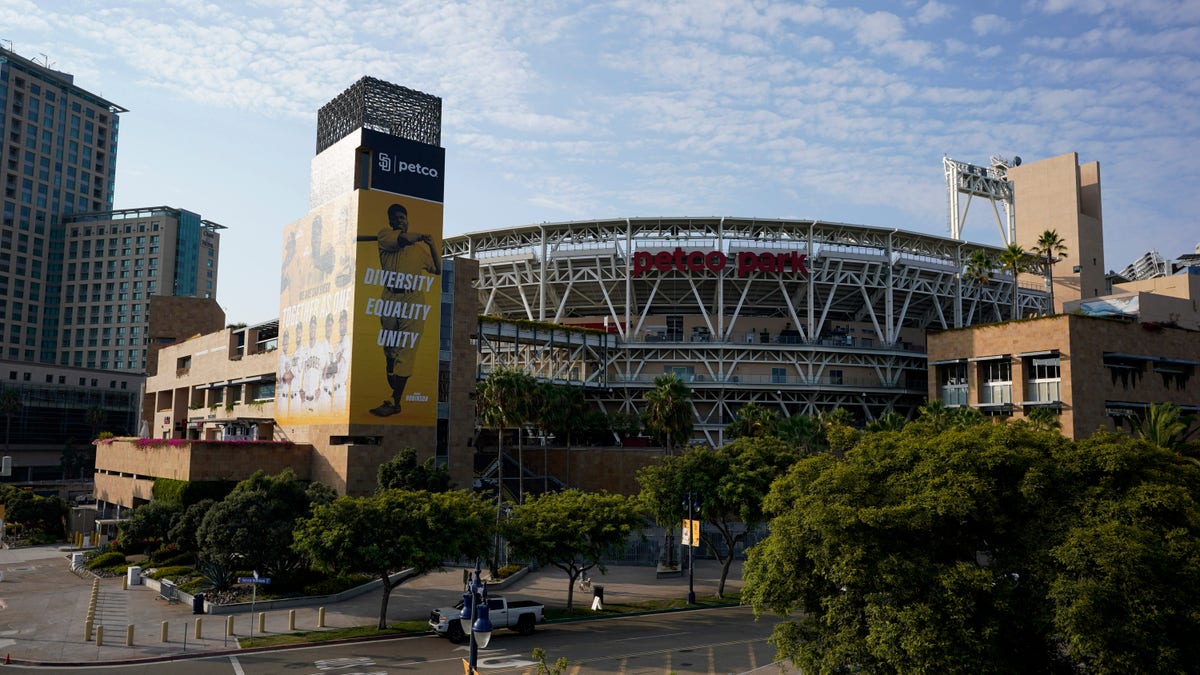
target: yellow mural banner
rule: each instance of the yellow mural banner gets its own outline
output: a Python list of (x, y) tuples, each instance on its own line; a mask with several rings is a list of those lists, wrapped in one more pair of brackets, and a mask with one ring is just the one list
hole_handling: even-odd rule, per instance
[(350, 423), (434, 426), (437, 416), (441, 290), (441, 241), (443, 206), (439, 203), (372, 190), (359, 192), (356, 285), (352, 325), (355, 348), (352, 363), (353, 388), (349, 406)]

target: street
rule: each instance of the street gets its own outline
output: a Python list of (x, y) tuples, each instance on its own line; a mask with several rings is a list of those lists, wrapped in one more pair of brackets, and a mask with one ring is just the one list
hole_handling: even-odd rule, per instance
[[(496, 632), (488, 648), (479, 652), (479, 670), (498, 673), (535, 673), (535, 662), (530, 656), (535, 647), (546, 649), (548, 664), (563, 656), (569, 660), (568, 674), (593, 673), (743, 673), (772, 664), (775, 651), (766, 641), (778, 619), (768, 615), (755, 622), (752, 611), (743, 606), (543, 625), (530, 637), (507, 631)], [(265, 675), (274, 673), (360, 675), (384, 675), (400, 673), (461, 674), (469, 648), (430, 635), (406, 638), (220, 656), (146, 664), (71, 669), (73, 673), (112, 674), (114, 667), (131, 674), (167, 673), (191, 675), (230, 673), (237, 675)]]

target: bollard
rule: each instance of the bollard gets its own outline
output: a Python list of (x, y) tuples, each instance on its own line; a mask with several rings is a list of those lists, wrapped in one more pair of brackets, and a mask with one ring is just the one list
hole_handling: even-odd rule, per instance
[(125, 645), (129, 647), (133, 646), (134, 642), (134, 625), (130, 624), (131, 625), (127, 625), (126, 636), (126, 640)]
[(318, 628), (325, 628), (325, 608), (321, 606), (318, 610)]
[(103, 645), (103, 637), (104, 629), (103, 625), (101, 625), (96, 627), (95, 636), (95, 642), (98, 647)]
[(92, 641), (92, 635), (93, 623), (92, 619), (85, 620), (85, 641)]
[(229, 615), (226, 620), (226, 636), (234, 636), (234, 615)]
[(265, 612), (260, 612), (258, 615), (258, 628), (260, 634), (265, 633)]
[(295, 609), (289, 610), (288, 631), (295, 631), (296, 613)]
[(164, 643), (169, 642), (168, 635), (168, 622), (164, 620), (161, 624), (161, 630), (160, 641)]
[(202, 618), (195, 618), (195, 626), (194, 637), (198, 640), (202, 638)]
[(126, 576), (123, 576), (122, 585), (122, 590), (128, 590), (128, 575), (124, 575)]

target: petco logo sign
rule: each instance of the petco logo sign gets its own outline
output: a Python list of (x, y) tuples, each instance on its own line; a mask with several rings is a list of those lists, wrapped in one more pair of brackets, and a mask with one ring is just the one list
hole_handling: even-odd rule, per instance
[[(720, 251), (684, 251), (677, 246), (673, 252), (665, 251), (654, 253), (640, 251), (634, 254), (632, 260), (632, 276), (636, 278), (649, 271), (667, 272), (672, 270), (686, 272), (719, 272), (728, 266), (730, 257)], [(807, 254), (801, 254), (794, 251), (780, 253), (760, 252), (741, 252), (734, 254), (737, 277), (745, 277), (754, 272), (779, 273), (789, 271), (793, 274), (808, 275), (806, 264)]]

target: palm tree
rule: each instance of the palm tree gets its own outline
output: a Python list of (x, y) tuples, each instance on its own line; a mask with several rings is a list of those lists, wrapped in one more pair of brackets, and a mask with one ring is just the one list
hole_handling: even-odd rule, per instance
[(990, 282), (991, 273), (995, 266), (994, 261), (990, 254), (981, 249), (975, 249), (968, 257), (962, 275), (962, 280), (977, 286), (984, 286)]
[(727, 427), (726, 431), (729, 439), (744, 437), (760, 438), (760, 437), (777, 435), (780, 418), (777, 412), (761, 406), (754, 402), (749, 402), (740, 408), (736, 414), (734, 422)]
[(870, 422), (866, 425), (866, 429), (873, 432), (896, 431), (902, 430), (906, 424), (905, 418), (897, 413), (889, 411), (883, 414), (878, 418)]
[(1000, 254), (999, 259), (1000, 265), (1011, 273), (1012, 283), (1012, 310), (1011, 319), (1018, 319), (1018, 275), (1028, 269), (1028, 259), (1026, 251), (1019, 245), (1015, 243), (1009, 243)]
[(1192, 418), (1183, 414), (1179, 406), (1172, 403), (1150, 404), (1137, 429), (1137, 437), (1161, 448), (1179, 453), (1186, 445), (1188, 440), (1200, 427), (1192, 428)]
[(824, 434), (824, 429), (818, 417), (803, 415), (794, 415), (780, 421), (778, 428), (778, 434), (782, 440), (801, 451), (804, 456), (814, 455), (827, 449), (827, 444)]
[(500, 521), (503, 498), (504, 461), (503, 448), (503, 439), (506, 428), (513, 426), (518, 423), (520, 416), (517, 406), (519, 399), (518, 393), (524, 374), (516, 370), (502, 367), (492, 371), (485, 380), (478, 385), (477, 398), (478, 416), (485, 427), (499, 430), (497, 437), (498, 442), (495, 546), (491, 566), (493, 572), (497, 571), (500, 543)]
[(1050, 229), (1043, 232), (1039, 237), (1032, 251), (1045, 258), (1046, 265), (1045, 270), (1046, 282), (1049, 293), (1049, 309), (1051, 314), (1057, 313), (1054, 301), (1053, 276), (1052, 268), (1067, 252), (1067, 247), (1063, 239), (1057, 234), (1056, 230)]
[(668, 457), (673, 455), (675, 444), (686, 440), (693, 428), (693, 415), (690, 390), (676, 374), (669, 373), (654, 378), (654, 388), (645, 395), (646, 407), (643, 413), (646, 426), (665, 446)]

